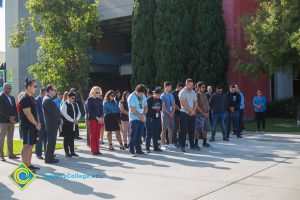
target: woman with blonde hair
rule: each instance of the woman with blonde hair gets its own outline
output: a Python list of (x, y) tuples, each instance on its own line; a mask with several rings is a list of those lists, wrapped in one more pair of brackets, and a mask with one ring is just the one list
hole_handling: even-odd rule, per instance
[(100, 95), (102, 95), (102, 91), (100, 87), (98, 86), (94, 86), (90, 91), (88, 101), (87, 99), (88, 116), (90, 132), (90, 141), (91, 151), (93, 155), (100, 155), (100, 147), (99, 143), (100, 135), (101, 127), (102, 129), (101, 124), (103, 124), (103, 103), (101, 99), (100, 100)]
[(63, 92), (62, 103), (67, 101), (68, 99), (68, 93), (70, 92), (66, 91), (64, 93)]

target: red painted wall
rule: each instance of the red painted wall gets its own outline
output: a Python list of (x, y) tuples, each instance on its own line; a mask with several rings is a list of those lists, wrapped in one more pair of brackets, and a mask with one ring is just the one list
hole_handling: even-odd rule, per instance
[(229, 47), (230, 57), (230, 61), (227, 74), (228, 84), (238, 84), (245, 97), (245, 115), (249, 117), (254, 116), (254, 110), (252, 104), (252, 98), (256, 93), (257, 89), (261, 89), (269, 101), (270, 89), (269, 79), (265, 77), (261, 77), (261, 78), (254, 81), (241, 72), (235, 69), (236, 59), (233, 53), (238, 49), (245, 49), (247, 43), (244, 39), (244, 34), (243, 30), (239, 24), (240, 18), (246, 14), (250, 12), (254, 12), (257, 8), (257, 0), (223, 0), (223, 15), (225, 23), (227, 30), (227, 43)]

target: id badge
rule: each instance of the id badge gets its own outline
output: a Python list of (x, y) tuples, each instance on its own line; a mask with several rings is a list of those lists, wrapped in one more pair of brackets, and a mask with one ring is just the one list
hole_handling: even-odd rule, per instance
[(139, 113), (142, 114), (143, 114), (144, 110), (145, 109), (139, 109)]
[(156, 113), (156, 118), (159, 118), (159, 113)]

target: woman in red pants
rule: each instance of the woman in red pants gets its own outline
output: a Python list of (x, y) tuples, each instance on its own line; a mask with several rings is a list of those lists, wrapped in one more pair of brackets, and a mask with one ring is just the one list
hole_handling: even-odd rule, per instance
[(88, 111), (89, 115), (88, 116), (90, 132), (90, 141), (91, 151), (93, 155), (100, 155), (100, 148), (99, 144), (100, 134), (101, 128), (103, 128), (103, 102), (100, 98), (101, 94), (102, 96), (102, 91), (100, 87), (96, 86), (95, 86), (91, 89), (87, 103)]

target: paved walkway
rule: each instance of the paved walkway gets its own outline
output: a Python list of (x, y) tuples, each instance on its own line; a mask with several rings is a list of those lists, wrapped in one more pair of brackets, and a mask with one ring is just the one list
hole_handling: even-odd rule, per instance
[[(20, 191), (8, 178), (8, 174), (18, 165), (17, 161), (0, 162), (0, 200), (15, 199), (46, 200), (107, 199), (118, 199), (143, 200), (152, 199), (191, 200), (195, 199), (212, 200), (231, 200), (236, 199), (251, 200), (300, 200), (300, 134), (269, 134), (261, 135), (249, 134), (243, 139), (233, 139), (229, 142), (217, 141), (213, 143), (213, 147), (209, 149), (203, 149), (199, 152), (189, 151), (185, 154), (174, 151), (168, 151), (161, 153), (155, 153), (132, 158), (124, 151), (118, 150), (114, 152), (109, 152), (105, 144), (102, 151), (104, 155), (97, 157), (92, 156), (83, 142), (77, 142), (77, 153), (81, 156), (77, 158), (66, 158), (62, 150), (55, 151), (60, 161), (57, 165), (47, 165), (33, 157), (33, 163), (41, 167), (41, 171), (37, 173), (37, 177), (24, 191)], [(86, 174), (90, 175), (98, 174), (101, 178), (87, 179), (72, 178), (66, 179), (45, 177), (45, 172), (49, 175), (62, 175), (67, 174), (74, 175)]]

